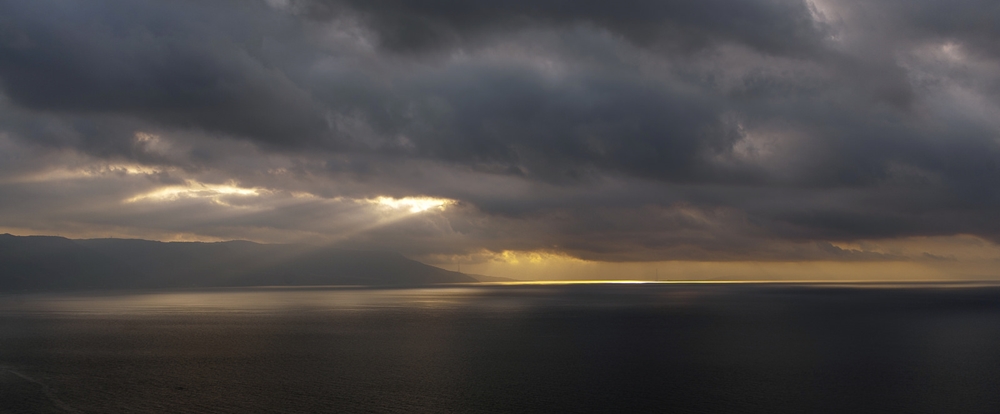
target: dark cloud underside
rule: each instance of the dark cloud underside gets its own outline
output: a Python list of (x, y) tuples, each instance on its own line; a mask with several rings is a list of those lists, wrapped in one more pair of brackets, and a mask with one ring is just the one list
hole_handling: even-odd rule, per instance
[[(852, 255), (829, 242), (968, 234), (1000, 241), (1000, 32), (1000, 6), (988, 0), (863, 2), (853, 0), (641, 1), (333, 1), (311, 0), (228, 1), (0, 1), (0, 142), (8, 155), (0, 160), (0, 207), (10, 228), (95, 227), (284, 240), (303, 233), (428, 255), (490, 250), (548, 250), (596, 260), (719, 259), (869, 260), (890, 256)], [(436, 196), (459, 202), (449, 210), (360, 231), (352, 223), (365, 221), (339, 202), (384, 196)], [(216, 198), (148, 207), (127, 206), (116, 216), (108, 208), (139, 193), (198, 182), (257, 190), (254, 201)], [(59, 184), (54, 171), (73, 170), (94, 188), (76, 194), (57, 191)], [(130, 173), (112, 173), (127, 163)]]

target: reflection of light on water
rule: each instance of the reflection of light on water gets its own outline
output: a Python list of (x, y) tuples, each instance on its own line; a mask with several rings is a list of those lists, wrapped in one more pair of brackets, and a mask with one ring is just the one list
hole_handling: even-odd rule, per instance
[(341, 288), (321, 287), (303, 288), (299, 287), (283, 288), (269, 288), (226, 289), (182, 292), (162, 292), (90, 294), (37, 294), (0, 298), (0, 311), (29, 311), (49, 313), (96, 314), (164, 313), (198, 313), (207, 312), (220, 313), (264, 313), (303, 310), (360, 311), (368, 309), (407, 308), (433, 309), (460, 306), (475, 297), (475, 289), (456, 287), (448, 288), (391, 289)]
[[(402, 310), (451, 310), (470, 307), (507, 312), (518, 312), (545, 298), (556, 298), (570, 290), (544, 289), (545, 286), (591, 285), (587, 288), (591, 293), (601, 285), (634, 285), (633, 293), (647, 292), (675, 304), (690, 303), (700, 295), (726, 291), (722, 286), (757, 285), (826, 288), (878, 289), (964, 289), (979, 287), (999, 287), (999, 282), (921, 282), (913, 283), (881, 282), (691, 281), (585, 280), (581, 281), (543, 281), (460, 284), (438, 287), (410, 288), (322, 287), (278, 287), (211, 289), (192, 291), (116, 293), (43, 294), (0, 295), (0, 312), (85, 315), (89, 314), (220, 313), (276, 313), (293, 311), (330, 312), (397, 309)], [(623, 305), (613, 301), (602, 304), (588, 300), (586, 306)], [(697, 293), (685, 290), (699, 285), (706, 287)], [(621, 292), (617, 288), (607, 292)], [(711, 285), (720, 286), (718, 291)]]

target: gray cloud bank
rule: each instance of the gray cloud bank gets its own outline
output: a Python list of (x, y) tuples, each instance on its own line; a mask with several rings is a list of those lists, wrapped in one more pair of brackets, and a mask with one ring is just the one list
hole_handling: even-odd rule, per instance
[[(866, 2), (850, 0), (643, 1), (296, 1), (0, 1), (0, 226), (61, 234), (75, 229), (137, 235), (181, 234), (274, 241), (316, 239), (427, 256), (510, 250), (547, 250), (595, 260), (879, 260), (887, 257), (838, 249), (829, 242), (962, 234), (1000, 241), (1000, 8), (990, 0), (931, 0)], [(425, 196), (458, 200), (451, 207), (371, 225), (376, 212), (353, 201), (379, 197)], [(254, 196), (200, 192), (158, 203), (123, 203), (139, 194), (192, 182), (258, 189)]]

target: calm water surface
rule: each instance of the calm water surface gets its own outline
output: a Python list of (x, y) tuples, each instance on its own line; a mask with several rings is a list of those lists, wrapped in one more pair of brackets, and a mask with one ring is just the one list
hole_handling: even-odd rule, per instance
[(0, 296), (0, 413), (207, 413), (400, 412), (469, 413), (536, 412), (690, 412), (695, 413), (1000, 412), (1000, 287), (978, 285), (872, 285), (716, 284), (469, 286), (403, 289), (307, 288)]

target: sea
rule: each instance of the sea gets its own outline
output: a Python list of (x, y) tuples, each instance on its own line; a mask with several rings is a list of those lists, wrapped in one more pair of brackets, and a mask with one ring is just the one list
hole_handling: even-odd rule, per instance
[(1000, 286), (974, 283), (568, 283), (564, 284), (496, 284), (398, 288), (312, 287), (0, 295), (0, 413), (851, 413), (1000, 413)]

